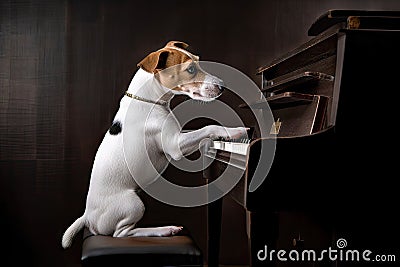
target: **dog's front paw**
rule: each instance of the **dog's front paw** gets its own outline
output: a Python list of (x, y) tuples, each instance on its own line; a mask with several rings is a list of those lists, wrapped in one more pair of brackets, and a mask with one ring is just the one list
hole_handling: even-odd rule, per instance
[(247, 132), (249, 129), (250, 128), (242, 127), (237, 127), (235, 128), (226, 128), (227, 134), (228, 136), (225, 137), (228, 139), (237, 139), (248, 138), (247, 133)]
[(221, 138), (226, 140), (248, 138), (247, 133), (247, 131), (251, 128), (241, 127), (225, 127), (221, 126), (211, 125), (212, 126), (207, 126), (210, 132), (210, 138), (214, 140), (220, 139)]

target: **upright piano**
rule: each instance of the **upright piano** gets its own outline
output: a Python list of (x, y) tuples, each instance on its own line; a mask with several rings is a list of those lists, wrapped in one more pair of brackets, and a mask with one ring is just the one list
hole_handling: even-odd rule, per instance
[[(261, 251), (267, 246), (269, 250), (297, 250), (312, 249), (318, 251), (330, 247), (338, 249), (338, 239), (345, 240), (349, 249), (369, 249), (374, 254), (396, 255), (396, 261), (400, 260), (399, 249), (399, 221), (395, 215), (399, 210), (396, 182), (398, 178), (398, 160), (399, 136), (396, 130), (400, 108), (400, 67), (400, 34), (399, 11), (330, 10), (315, 21), (308, 33), (311, 40), (257, 70), (262, 81), (260, 90), (264, 95), (273, 114), (274, 122), (271, 126), (272, 138), (262, 138), (255, 130), (248, 142), (240, 143), (224, 140), (216, 140), (208, 151), (213, 162), (204, 172), (204, 177), (210, 181), (216, 180), (230, 162), (226, 158), (235, 158), (235, 169), (245, 171), (241, 179), (226, 197), (231, 197), (246, 210), (248, 243), (250, 266), (359, 266), (365, 266), (365, 261), (330, 260), (297, 262), (293, 261), (280, 261), (276, 257), (260, 260)], [(222, 199), (208, 204), (208, 266), (218, 266), (221, 227)], [(253, 192), (249, 192), (249, 185), (259, 160), (261, 144), (268, 144), (274, 137), (276, 144), (274, 160), (264, 182)], [(256, 109), (265, 110), (265, 102), (249, 104)], [(250, 106), (243, 104), (240, 108), (245, 109)], [(368, 262), (368, 267), (377, 262)], [(247, 125), (256, 129), (255, 125)]]

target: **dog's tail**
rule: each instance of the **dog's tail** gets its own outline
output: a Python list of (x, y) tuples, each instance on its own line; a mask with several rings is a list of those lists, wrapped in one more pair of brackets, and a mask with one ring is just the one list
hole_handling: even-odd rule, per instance
[(62, 247), (65, 249), (71, 246), (73, 239), (78, 232), (85, 226), (85, 217), (84, 215), (76, 219), (76, 220), (65, 232), (62, 238)]

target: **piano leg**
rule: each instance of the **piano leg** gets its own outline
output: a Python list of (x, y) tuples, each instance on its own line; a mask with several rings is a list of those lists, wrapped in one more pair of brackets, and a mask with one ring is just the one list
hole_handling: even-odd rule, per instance
[(218, 267), (219, 265), (220, 239), (221, 234), (222, 214), (222, 205), (223, 201), (221, 197), (220, 199), (208, 204), (208, 262), (208, 267)]
[[(276, 251), (272, 259), (271, 261), (270, 254), (271, 250), (275, 250), (278, 236), (279, 226), (279, 218), (278, 213), (272, 212), (251, 212), (247, 211), (249, 212), (247, 223), (249, 239), (250, 267), (267, 266), (269, 267), (276, 266)], [(263, 261), (262, 259), (265, 257)], [(260, 261), (259, 256), (261, 259)]]
[[(223, 198), (210, 202), (207, 206), (207, 259), (208, 267), (219, 267), (220, 240), (221, 235), (222, 215), (222, 210)], [(206, 183), (209, 184), (213, 181), (218, 178), (222, 171), (219, 162), (213, 161), (210, 165), (203, 170), (203, 176), (206, 180)], [(204, 166), (206, 166), (209, 162), (207, 158), (205, 158)], [(204, 151), (204, 154), (208, 149), (206, 146)]]

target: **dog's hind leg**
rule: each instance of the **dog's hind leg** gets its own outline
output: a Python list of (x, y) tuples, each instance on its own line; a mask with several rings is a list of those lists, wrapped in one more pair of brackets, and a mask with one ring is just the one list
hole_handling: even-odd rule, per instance
[(138, 228), (134, 228), (134, 225), (130, 225), (120, 231), (117, 235), (115, 233), (114, 236), (117, 237), (123, 237), (127, 236), (138, 237), (163, 237), (176, 235), (178, 233), (184, 228), (180, 226), (166, 226), (158, 227)]

